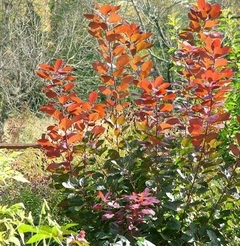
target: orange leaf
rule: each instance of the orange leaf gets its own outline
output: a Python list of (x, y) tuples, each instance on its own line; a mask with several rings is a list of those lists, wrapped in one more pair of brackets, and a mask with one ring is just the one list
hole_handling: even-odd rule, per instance
[(39, 67), (44, 70), (49, 71), (54, 71), (54, 68), (51, 66), (47, 64), (40, 64)]
[(69, 118), (64, 118), (62, 119), (61, 119), (59, 124), (59, 128), (65, 131), (71, 127), (71, 120), (67, 119)]
[(130, 59), (130, 57), (129, 56), (125, 54), (126, 55), (121, 55), (117, 60), (116, 64), (117, 68), (120, 68), (125, 66), (129, 63)]
[(78, 142), (82, 140), (83, 138), (84, 137), (80, 134), (75, 134), (71, 135), (68, 139), (68, 142), (69, 144)]
[(196, 14), (191, 12), (187, 14), (189, 15), (188, 16), (190, 20), (197, 21), (198, 23), (198, 18)]
[(121, 21), (121, 16), (120, 15), (115, 13), (111, 13), (109, 17), (109, 20), (107, 20), (111, 23), (116, 23)]
[(56, 71), (60, 69), (62, 67), (63, 63), (62, 59), (57, 59), (54, 65), (54, 70)]
[(171, 100), (176, 98), (176, 95), (177, 94), (173, 93), (168, 95), (163, 97), (162, 100), (166, 101), (167, 100)]
[(99, 88), (100, 92), (104, 95), (111, 95), (112, 93), (111, 89), (107, 88), (109, 87), (103, 86), (99, 86)]
[(172, 125), (167, 123), (161, 123), (160, 126), (162, 130), (169, 129), (173, 128), (172, 127)]
[(98, 104), (96, 105), (92, 108), (92, 109), (97, 112), (98, 112), (100, 118), (104, 117), (105, 113), (105, 109), (106, 105), (104, 104)]
[(91, 113), (89, 116), (89, 121), (97, 121), (99, 118), (99, 114), (97, 113)]
[(140, 41), (136, 46), (137, 53), (138, 52), (141, 50), (150, 48), (154, 45), (152, 44), (144, 41)]
[(114, 84), (114, 80), (113, 77), (106, 75), (102, 75), (101, 77), (101, 81), (105, 84), (109, 85), (113, 85)]
[(95, 91), (92, 91), (89, 95), (89, 96), (88, 100), (91, 105), (94, 104), (97, 99), (98, 95), (99, 94)]
[(74, 76), (66, 76), (64, 79), (64, 80), (69, 81), (77, 80), (75, 79), (78, 77)]
[(113, 53), (115, 56), (120, 55), (125, 52), (125, 46), (121, 45), (116, 46), (113, 50)]
[(90, 111), (91, 109), (91, 105), (89, 103), (85, 102), (82, 104), (82, 109), (86, 111)]
[(98, 8), (98, 9), (102, 14), (106, 16), (106, 15), (112, 11), (112, 7), (108, 4), (104, 5), (103, 5)]
[(105, 74), (108, 70), (108, 66), (104, 63), (100, 62), (94, 62), (92, 65), (94, 70), (101, 74)]
[(171, 112), (173, 109), (173, 105), (171, 104), (164, 104), (160, 106), (160, 112)]
[(138, 84), (138, 86), (146, 91), (147, 93), (152, 92), (152, 86), (149, 81), (145, 80), (141, 80)]
[(69, 83), (65, 85), (64, 84), (63, 88), (65, 92), (68, 91), (70, 91), (75, 85), (75, 83)]
[(219, 23), (219, 20), (206, 20), (204, 26), (205, 29), (210, 29)]
[(52, 78), (52, 76), (47, 73), (43, 71), (38, 71), (40, 70), (36, 71), (37, 75), (42, 78), (47, 80), (51, 80)]
[(69, 97), (70, 96), (64, 95), (63, 95), (58, 98), (58, 99), (61, 104), (64, 104), (68, 101)]
[(116, 105), (116, 109), (119, 113), (120, 110), (121, 112), (123, 108), (121, 104), (117, 104), (119, 105)]
[(153, 66), (153, 62), (151, 61), (147, 61), (143, 63), (142, 67), (142, 71), (145, 71), (150, 72), (150, 71)]
[(219, 58), (215, 60), (215, 65), (214, 63), (215, 67), (215, 68), (222, 67), (222, 66), (226, 66), (228, 63), (229, 62), (225, 59), (223, 58)]
[(159, 76), (160, 77), (158, 77), (154, 80), (153, 85), (156, 89), (158, 87), (163, 83), (164, 79), (163, 78)]

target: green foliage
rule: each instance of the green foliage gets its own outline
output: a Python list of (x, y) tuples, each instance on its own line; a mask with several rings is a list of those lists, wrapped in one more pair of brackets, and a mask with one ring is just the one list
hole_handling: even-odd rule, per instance
[[(54, 206), (49, 207), (44, 197), (47, 197), (54, 204), (58, 204), (57, 194), (53, 197), (54, 194), (51, 190), (51, 194), (38, 194), (38, 192), (49, 192), (50, 190), (46, 184), (42, 187), (31, 187), (32, 183), (23, 176), (22, 173), (15, 169), (12, 163), (16, 162), (17, 157), (23, 153), (19, 152), (15, 152), (9, 153), (5, 151), (1, 151), (0, 159), (1, 163), (0, 182), (1, 201), (0, 212), (0, 245), (14, 245), (19, 246), (27, 244), (30, 245), (39, 245), (39, 242), (44, 243), (40, 245), (55, 245), (51, 242), (55, 241), (58, 245), (62, 245), (70, 234), (74, 235), (77, 233), (68, 229), (77, 225), (69, 223), (63, 226), (57, 223), (56, 219), (62, 223), (65, 222), (63, 218), (58, 217), (59, 215), (55, 210)], [(33, 177), (28, 172), (28, 177), (32, 181)], [(19, 182), (26, 183), (28, 185), (19, 185)], [(26, 209), (23, 203), (22, 202), (26, 203)], [(21, 201), (21, 204), (16, 202)]]

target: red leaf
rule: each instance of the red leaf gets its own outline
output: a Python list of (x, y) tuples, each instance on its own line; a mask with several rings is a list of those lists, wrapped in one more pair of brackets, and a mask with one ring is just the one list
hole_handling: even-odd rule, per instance
[(49, 98), (53, 98), (57, 97), (57, 93), (53, 92), (55, 91), (50, 90), (46, 92), (46, 96)]
[(198, 0), (197, 3), (199, 8), (202, 10), (205, 8), (206, 4), (205, 0)]
[(180, 124), (180, 120), (177, 118), (173, 118), (168, 120), (165, 122), (171, 125)]
[(197, 136), (202, 134), (202, 127), (200, 126), (194, 126), (196, 127), (191, 126), (189, 127), (188, 128), (189, 133), (193, 135), (193, 136)]
[(239, 156), (240, 155), (240, 151), (238, 147), (232, 144), (229, 145), (229, 146), (232, 152), (235, 156)]
[(201, 26), (200, 26), (199, 22), (194, 21), (190, 21), (190, 24), (189, 25), (191, 29), (195, 32), (199, 32), (201, 30)]
[(96, 135), (100, 135), (104, 133), (105, 129), (103, 126), (93, 126), (95, 127), (91, 130), (91, 134), (92, 133)]
[(48, 164), (47, 171), (54, 172), (55, 172), (55, 170), (59, 168), (59, 164), (55, 163), (51, 163), (49, 166)]
[(89, 95), (89, 96), (88, 100), (91, 105), (94, 104), (97, 99), (98, 95), (99, 94), (95, 91), (92, 91)]
[(214, 4), (213, 6), (212, 4), (211, 10), (209, 14), (209, 16), (211, 19), (215, 19), (219, 17), (221, 13), (221, 5), (219, 4)]
[(236, 136), (238, 143), (239, 147), (240, 145), (240, 133), (237, 133)]
[(39, 139), (37, 142), (38, 144), (44, 147), (49, 146), (51, 146), (51, 144), (49, 140), (45, 139)]
[(193, 34), (190, 32), (186, 31), (184, 32), (183, 32), (179, 34), (179, 38), (186, 40), (193, 40), (194, 38)]
[(220, 114), (219, 117), (219, 121), (218, 119), (219, 122), (229, 120), (231, 115), (229, 115), (231, 114), (227, 112), (227, 113)]
[(210, 132), (205, 138), (206, 142), (209, 142), (214, 139), (217, 139), (218, 135), (218, 133), (214, 132)]
[(106, 40), (109, 42), (117, 41), (123, 38), (123, 36), (119, 34), (115, 33), (108, 33), (106, 36)]
[(94, 16), (96, 15), (90, 14), (84, 14), (85, 18), (90, 19), (94, 19)]

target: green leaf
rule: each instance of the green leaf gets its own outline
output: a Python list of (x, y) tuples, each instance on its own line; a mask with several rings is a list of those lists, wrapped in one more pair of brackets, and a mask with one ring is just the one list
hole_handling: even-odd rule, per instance
[(180, 229), (181, 227), (181, 223), (177, 220), (175, 218), (171, 218), (167, 223), (167, 227), (172, 230), (176, 230), (176, 231)]
[(213, 245), (218, 246), (216, 245), (220, 245), (220, 244), (216, 235), (212, 230), (207, 230), (207, 233), (210, 239), (213, 244)]
[(44, 239), (50, 238), (53, 236), (49, 235), (41, 234), (37, 234), (33, 236), (27, 241), (27, 244), (30, 244), (42, 241)]
[(140, 246), (157, 246), (144, 238), (137, 238), (138, 241), (136, 242), (137, 244), (135, 245)]
[(36, 233), (37, 231), (36, 227), (34, 226), (29, 225), (25, 224), (21, 224), (18, 228), (19, 233), (24, 233), (29, 232)]

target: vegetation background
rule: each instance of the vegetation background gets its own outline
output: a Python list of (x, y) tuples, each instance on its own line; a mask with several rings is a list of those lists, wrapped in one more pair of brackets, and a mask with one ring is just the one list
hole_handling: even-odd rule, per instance
[[(2, 0), (0, 4), (0, 113), (1, 134), (0, 138), (2, 142), (33, 142), (40, 138), (48, 125), (55, 121), (42, 115), (38, 110), (40, 106), (46, 104), (46, 99), (42, 90), (43, 81), (37, 78), (35, 72), (40, 63), (51, 63), (60, 57), (74, 68), (74, 73), (78, 78), (77, 90), (81, 98), (86, 99), (89, 92), (99, 84), (99, 80), (92, 68), (92, 63), (99, 59), (96, 42), (88, 33), (88, 22), (82, 15), (88, 13), (94, 5), (94, 1), (78, 0), (48, 0), (44, 1), (30, 0)], [(196, 1), (152, 0), (130, 0), (126, 1), (99, 1), (97, 3), (122, 4), (121, 15), (131, 22), (139, 23), (143, 31), (150, 31), (154, 33), (150, 40), (154, 45), (149, 54), (154, 63), (154, 71), (156, 75), (161, 75), (168, 81), (174, 83), (178, 78), (171, 57), (178, 48), (178, 34), (188, 21), (186, 14), (191, 4)], [(32, 211), (36, 220), (41, 210), (43, 198), (50, 202), (56, 201), (54, 204), (61, 200), (61, 193), (54, 189), (49, 188), (50, 182), (48, 176), (44, 171), (48, 164), (40, 152), (29, 150), (23, 152), (18, 156), (14, 157), (13, 168), (25, 175), (31, 182), (20, 189), (15, 181), (11, 182), (1, 198), (5, 204), (11, 205), (17, 202), (24, 202), (28, 211)], [(240, 47), (239, 43), (240, 37), (239, 31), (240, 17), (240, 4), (238, 0), (209, 1), (221, 3), (224, 10), (221, 27), (225, 34), (224, 42), (232, 48), (232, 53), (228, 58), (232, 63), (235, 74), (233, 81), (234, 90), (229, 97), (226, 106), (234, 116), (240, 115), (239, 99), (239, 83), (240, 75), (239, 71)], [(234, 118), (228, 125), (228, 130), (223, 135), (233, 136), (239, 129)], [(68, 222), (68, 218), (62, 217), (57, 207), (53, 206), (51, 212), (60, 219), (62, 223)], [(4, 151), (0, 153), (5, 156), (10, 154)]]

